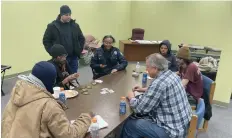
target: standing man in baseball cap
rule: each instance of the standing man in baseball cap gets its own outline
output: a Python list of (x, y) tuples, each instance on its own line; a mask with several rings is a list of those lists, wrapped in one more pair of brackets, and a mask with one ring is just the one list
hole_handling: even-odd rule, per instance
[(43, 44), (47, 52), (51, 55), (51, 48), (54, 44), (58, 44), (63, 45), (68, 54), (67, 59), (67, 61), (71, 68), (72, 72), (77, 72), (78, 68), (78, 60), (83, 49), (85, 42), (85, 38), (83, 35), (79, 25), (74, 21), (76, 20), (71, 19), (71, 10), (68, 5), (64, 5), (60, 7), (60, 13), (58, 16), (56, 20), (55, 20), (51, 23), (47, 25), (47, 28), (44, 34), (43, 39)]

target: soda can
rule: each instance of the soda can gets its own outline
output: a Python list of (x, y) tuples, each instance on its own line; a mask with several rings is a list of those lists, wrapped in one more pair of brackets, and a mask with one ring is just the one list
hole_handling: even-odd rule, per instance
[(65, 93), (60, 93), (59, 96), (59, 100), (65, 104), (66, 104), (66, 98)]
[(142, 82), (142, 86), (143, 88), (147, 87), (147, 75), (149, 75), (145, 72), (143, 73)]

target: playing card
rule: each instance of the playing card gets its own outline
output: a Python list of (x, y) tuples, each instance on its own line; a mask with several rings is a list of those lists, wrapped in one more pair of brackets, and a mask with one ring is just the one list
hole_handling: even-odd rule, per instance
[(97, 83), (96, 82), (92, 82), (92, 85), (96, 85)]
[(95, 80), (96, 83), (102, 83), (104, 81), (100, 80)]
[(88, 92), (83, 92), (82, 94), (86, 95), (90, 94)]
[(99, 93), (103, 94), (107, 94), (109, 92), (106, 91), (102, 91)]
[(70, 88), (71, 90), (75, 88), (76, 87), (70, 86)]
[(113, 93), (115, 92), (111, 89), (110, 88), (109, 93)]

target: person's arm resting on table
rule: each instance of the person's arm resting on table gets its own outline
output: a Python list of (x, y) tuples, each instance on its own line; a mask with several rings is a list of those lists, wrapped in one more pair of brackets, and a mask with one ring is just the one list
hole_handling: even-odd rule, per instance
[(127, 67), (128, 63), (124, 57), (119, 50), (117, 50), (118, 62), (119, 64), (113, 69), (117, 69), (115, 70), (119, 71), (123, 70)]
[(189, 82), (190, 80), (190, 82), (194, 82), (195, 78), (196, 75), (194, 74), (200, 75), (198, 74), (200, 74), (200, 70), (193, 64), (191, 65), (189, 65), (188, 70), (187, 68), (186, 72), (183, 77), (182, 82), (183, 85), (186, 89), (186, 87)]
[(47, 126), (50, 131), (53, 135), (54, 137), (59, 138), (75, 138), (84, 137), (85, 133), (86, 134), (89, 127), (91, 123), (91, 115), (87, 113), (84, 113), (79, 116), (74, 122), (75, 123), (71, 124), (62, 108), (58, 106), (54, 106), (54, 104), (47, 103), (44, 110), (44, 116), (46, 116), (47, 120), (44, 121), (47, 121)]
[(188, 79), (182, 79), (182, 83), (184, 87), (185, 88), (186, 88), (189, 81)]
[(98, 51), (96, 51), (94, 55), (91, 59), (90, 67), (93, 69), (101, 68), (100, 64), (98, 64)]
[(130, 99), (130, 105), (133, 110), (134, 108), (134, 111), (135, 113), (146, 114), (150, 112), (154, 107), (157, 107), (160, 101), (160, 97), (163, 92), (162, 88), (160, 88), (160, 85), (154, 84), (152, 84), (143, 95), (139, 99), (133, 98)]

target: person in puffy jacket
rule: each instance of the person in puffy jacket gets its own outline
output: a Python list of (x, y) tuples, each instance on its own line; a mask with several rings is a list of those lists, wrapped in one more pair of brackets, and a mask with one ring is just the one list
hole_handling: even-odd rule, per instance
[(96, 79), (105, 75), (119, 71), (123, 70), (127, 67), (128, 63), (124, 57), (121, 53), (119, 49), (113, 46), (114, 42), (115, 44), (115, 38), (110, 35), (106, 35), (103, 39), (103, 45), (95, 51), (94, 57), (92, 57), (90, 67), (92, 68), (93, 72), (93, 79)]
[(35, 64), (32, 70), (32, 73), (28, 76), (20, 75), (18, 80), (15, 86), (12, 91), (10, 99), (6, 107), (2, 116), (1, 129), (1, 137), (4, 138), (83, 138), (85, 135), (91, 123), (92, 113), (86, 113), (82, 114), (77, 118), (73, 124), (71, 124), (66, 115), (64, 111), (66, 108), (66, 106), (60, 102), (56, 101), (51, 93), (53, 93), (53, 85), (56, 79), (56, 69), (53, 64), (45, 61), (40, 62)]

